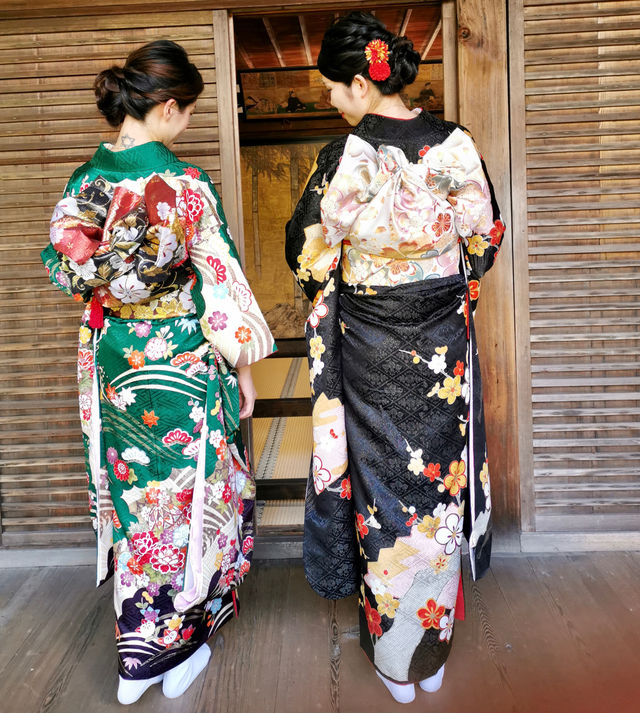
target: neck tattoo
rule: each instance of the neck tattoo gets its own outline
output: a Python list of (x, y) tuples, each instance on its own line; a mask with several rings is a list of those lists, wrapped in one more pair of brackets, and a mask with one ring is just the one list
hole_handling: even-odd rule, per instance
[(133, 147), (135, 143), (135, 139), (127, 134), (123, 134), (120, 138), (120, 144), (121, 144), (123, 148), (127, 149)]

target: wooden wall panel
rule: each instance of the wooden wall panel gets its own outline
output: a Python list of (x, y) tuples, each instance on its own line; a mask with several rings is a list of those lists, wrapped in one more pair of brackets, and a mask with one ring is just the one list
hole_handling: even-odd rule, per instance
[(507, 229), (504, 246), (494, 267), (484, 279), (476, 323), (483, 377), (485, 409), (495, 528), (502, 550), (518, 547), (519, 521), (519, 477), (517, 439), (516, 382), (512, 260), (510, 192), (506, 6), (499, 2), (488, 3), (483, 0), (457, 0), (459, 122), (469, 128), (485, 158)]
[(47, 243), (49, 216), (74, 168), (91, 156), (100, 141), (113, 139), (115, 134), (97, 112), (91, 87), (95, 73), (112, 63), (121, 63), (132, 48), (158, 38), (174, 39), (183, 44), (204, 75), (206, 85), (191, 126), (174, 149), (179, 156), (202, 166), (220, 184), (220, 162), (212, 11), (85, 15), (70, 18), (46, 19), (13, 19), (0, 22), (0, 91), (4, 97), (0, 111), (0, 162), (3, 179), (0, 184), (0, 290), (1, 297), (0, 328), (7, 337), (0, 343), (0, 488), (2, 545), (45, 545), (91, 542), (83, 455), (75, 383), (75, 343), (81, 308), (50, 285), (38, 255)]
[(523, 489), (523, 530), (531, 532), (583, 532), (588, 540), (591, 533), (637, 530), (640, 523), (640, 329), (640, 180), (640, 53), (638, 49), (640, 1), (579, 2), (536, 0), (510, 0), (514, 200), (518, 331), (518, 354), (521, 424), (532, 426), (520, 430)]

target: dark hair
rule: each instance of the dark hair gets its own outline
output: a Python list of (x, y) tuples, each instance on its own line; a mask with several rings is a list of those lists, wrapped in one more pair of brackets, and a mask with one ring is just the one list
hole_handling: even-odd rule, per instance
[(131, 52), (122, 68), (116, 65), (99, 73), (94, 82), (94, 90), (99, 111), (104, 115), (111, 126), (118, 127), (127, 115), (142, 120), (152, 107), (173, 98), (181, 109), (194, 102), (202, 91), (204, 84), (200, 73), (194, 64), (189, 61), (186, 51), (180, 45), (168, 40), (159, 40), (147, 44)]
[[(397, 36), (387, 30), (384, 24), (370, 13), (356, 11), (334, 21), (323, 37), (321, 49), (316, 62), (321, 74), (331, 80), (350, 85), (356, 74), (360, 74), (373, 82), (384, 96), (397, 93), (415, 80), (421, 55), (414, 50), (412, 41), (403, 36)], [(389, 64), (391, 72), (387, 79), (380, 81), (372, 79), (369, 74), (369, 63), (365, 55), (365, 48), (369, 42), (376, 39), (384, 41), (389, 47)]]

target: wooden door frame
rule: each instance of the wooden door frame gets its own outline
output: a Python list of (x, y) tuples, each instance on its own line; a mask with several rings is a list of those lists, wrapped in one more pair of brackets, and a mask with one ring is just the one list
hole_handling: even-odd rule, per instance
[[(521, 486), (519, 472), (528, 473), (530, 453), (526, 449), (526, 438), (532, 438), (526, 416), (526, 402), (531, 393), (524, 390), (526, 378), (517, 380), (526, 370), (526, 355), (518, 352), (518, 371), (516, 367), (516, 334), (521, 339), (522, 327), (515, 320), (516, 288), (522, 291), (522, 254), (514, 261), (514, 247), (521, 253), (521, 243), (515, 246), (511, 239), (511, 171), (507, 50), (507, 0), (443, 0), (443, 38), (447, 57), (456, 59), (457, 70), (452, 70), (453, 63), (448, 61), (448, 70), (457, 80), (456, 116), (447, 110), (448, 118), (456, 119), (472, 131), (478, 145), (485, 154), (508, 231), (498, 264), (483, 281), (483, 292), (476, 325), (482, 355), (489, 448), (492, 461), (493, 495), (496, 529), (500, 548), (519, 549)], [(137, 0), (136, 9), (141, 13), (168, 10), (207, 10), (213, 12), (215, 42), (226, 51), (217, 53), (218, 94), (223, 200), (231, 228), (242, 250), (242, 214), (239, 190), (239, 159), (235, 105), (235, 63), (233, 55), (233, 29), (229, 17), (236, 13), (291, 12), (313, 9), (343, 9), (357, 4), (351, 0), (269, 0), (148, 0)], [(121, 14), (131, 9), (119, 0), (95, 0), (90, 8), (78, 5), (77, 0), (5, 0), (0, 15), (0, 20), (87, 15)], [(527, 475), (522, 485), (524, 525), (529, 528), (527, 496)], [(407, 4), (401, 0), (378, 0), (377, 5), (401, 6)], [(522, 305), (522, 294), (518, 291), (517, 304)], [(518, 270), (517, 279), (514, 285), (514, 269)], [(513, 156), (522, 148), (515, 146)]]
[[(522, 369), (516, 369), (516, 336), (514, 266), (514, 246), (510, 236), (511, 214), (511, 170), (507, 49), (507, 0), (442, 0), (443, 33), (443, 55), (446, 59), (446, 118), (464, 124), (471, 132), (484, 154), (508, 231), (498, 264), (483, 281), (483, 292), (476, 324), (482, 357), (488, 440), (494, 486), (493, 497), (498, 550), (520, 551), (520, 512), (521, 492), (520, 473), (522, 465), (519, 460), (519, 426), (518, 393), (526, 400), (529, 393), (520, 391), (516, 376)], [(222, 129), (227, 123), (219, 94), (224, 209), (241, 218), (235, 233), (243, 243), (241, 194), (236, 183), (238, 150), (223, 146)], [(261, 0), (250, 9), (227, 2), (225, 13), (229, 15), (261, 12), (267, 14), (296, 11), (302, 4), (297, 0), (284, 0), (275, 5), (266, 0)], [(308, 9), (353, 7), (353, 0), (309, 0), (303, 5)], [(233, 177), (229, 189), (225, 189), (225, 175)], [(397, 0), (383, 1), (375, 4), (399, 5)], [(521, 443), (532, 434), (521, 434)]]

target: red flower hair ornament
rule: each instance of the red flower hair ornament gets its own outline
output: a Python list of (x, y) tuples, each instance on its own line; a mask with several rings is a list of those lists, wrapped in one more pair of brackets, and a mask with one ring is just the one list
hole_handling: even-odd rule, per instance
[(366, 58), (369, 63), (369, 74), (371, 79), (377, 81), (385, 81), (390, 75), (391, 71), (388, 63), (389, 53), (388, 44), (380, 39), (376, 39), (369, 42), (365, 48), (365, 54)]

